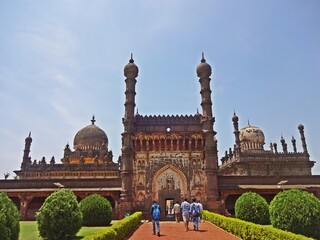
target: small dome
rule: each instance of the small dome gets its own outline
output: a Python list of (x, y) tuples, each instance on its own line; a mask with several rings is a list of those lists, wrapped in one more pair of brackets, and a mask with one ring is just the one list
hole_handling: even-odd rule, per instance
[(105, 132), (94, 124), (95, 120), (93, 116), (92, 123), (92, 124), (85, 127), (78, 131), (74, 138), (74, 149), (81, 149), (85, 150), (92, 149), (100, 149), (102, 145), (104, 145), (108, 148), (108, 138)]
[(299, 123), (298, 128), (300, 131), (304, 130), (304, 127), (301, 123), (300, 125)]
[(138, 68), (134, 62), (134, 61), (132, 57), (132, 53), (131, 55), (131, 59), (130, 59), (128, 64), (124, 67), (124, 75), (125, 77), (130, 79), (135, 78), (138, 76), (138, 72), (139, 72)]
[(263, 147), (265, 139), (263, 131), (260, 128), (253, 126), (249, 125), (245, 127), (240, 130), (240, 137), (239, 135), (240, 140), (241, 150), (263, 150)]
[(202, 53), (202, 57), (201, 62), (198, 66), (196, 70), (197, 74), (198, 77), (200, 78), (207, 77), (211, 76), (212, 72), (212, 70), (211, 66), (207, 63), (206, 62), (205, 58), (204, 60), (204, 56)]
[(232, 118), (233, 123), (234, 122), (238, 122), (239, 119), (235, 112), (234, 113), (234, 114)]

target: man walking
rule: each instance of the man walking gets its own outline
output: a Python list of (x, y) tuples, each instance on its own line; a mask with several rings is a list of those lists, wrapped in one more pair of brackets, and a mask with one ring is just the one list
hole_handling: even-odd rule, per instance
[(189, 230), (188, 223), (189, 225), (190, 209), (190, 205), (186, 198), (182, 203), (181, 205), (182, 215), (183, 220), (185, 225), (185, 231), (188, 231)]
[(157, 235), (160, 236), (160, 216), (161, 210), (159, 205), (155, 200), (151, 206), (150, 211), (152, 218), (153, 234), (155, 235), (157, 230)]
[(192, 219), (191, 221), (193, 222), (193, 226), (195, 231), (198, 231), (198, 227), (200, 219), (201, 212), (200, 207), (201, 206), (197, 203), (195, 197), (192, 201), (192, 203), (190, 205), (190, 209), (191, 219)]
[(179, 201), (177, 201), (174, 205), (173, 209), (174, 208), (175, 221), (178, 223), (180, 222), (180, 208)]

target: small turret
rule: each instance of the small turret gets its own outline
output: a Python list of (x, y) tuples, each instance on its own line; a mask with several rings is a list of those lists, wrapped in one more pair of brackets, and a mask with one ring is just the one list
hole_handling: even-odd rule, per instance
[(232, 118), (234, 128), (234, 132), (235, 138), (236, 148), (240, 150), (240, 140), (239, 136), (240, 132), (238, 126), (238, 121), (239, 119), (235, 112), (234, 113), (234, 114)]
[(32, 142), (31, 133), (30, 131), (28, 136), (25, 140), (25, 146), (24, 151), (23, 158), (22, 162), (21, 167), (22, 170), (26, 169), (29, 164), (31, 164), (31, 159), (29, 155), (30, 154), (31, 144)]
[(275, 143), (273, 143), (273, 148), (275, 153), (277, 154), (278, 153), (277, 148), (277, 144)]
[(304, 134), (304, 126), (301, 124), (299, 124), (298, 127), (301, 137), (302, 144), (303, 150), (303, 152), (307, 154), (308, 155), (309, 155), (308, 153), (307, 146)]
[(292, 136), (292, 140), (291, 140), (293, 147), (294, 154), (295, 153), (297, 153), (296, 142), (295, 138)]
[(281, 140), (280, 140), (282, 147), (284, 153), (288, 153), (287, 149), (287, 145), (285, 141), (285, 140), (281, 134)]

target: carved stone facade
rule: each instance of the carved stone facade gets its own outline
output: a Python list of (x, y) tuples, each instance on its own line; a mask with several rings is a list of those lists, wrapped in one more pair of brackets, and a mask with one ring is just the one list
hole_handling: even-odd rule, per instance
[[(22, 219), (32, 219), (47, 197), (58, 188), (65, 187), (71, 189), (80, 200), (89, 194), (97, 193), (107, 198), (113, 206), (114, 218), (121, 218), (127, 213), (139, 210), (148, 215), (151, 202), (157, 200), (164, 211), (161, 219), (171, 219), (173, 215), (171, 210), (174, 202), (194, 198), (201, 201), (205, 209), (224, 214), (226, 208), (232, 213), (235, 201), (243, 192), (252, 191), (260, 193), (269, 201), (279, 191), (289, 188), (301, 188), (313, 193), (320, 198), (319, 176), (311, 176), (311, 169), (314, 164), (310, 159), (302, 125), (298, 125), (303, 151), (299, 152), (296, 145), (296, 139), (291, 139), (293, 151), (289, 153), (287, 145), (283, 137), (281, 139), (282, 152), (278, 151), (276, 143), (271, 143), (269, 151), (264, 149), (265, 140), (263, 131), (249, 124), (239, 131), (237, 114), (232, 117), (235, 139), (234, 146), (226, 151), (219, 167), (216, 133), (213, 128), (215, 120), (212, 108), (210, 78), (213, 71), (202, 55), (201, 61), (196, 70), (200, 85), (201, 111), (189, 116), (144, 116), (135, 111), (135, 88), (139, 71), (132, 57), (124, 69), (125, 83), (125, 96), (121, 155), (117, 163), (113, 162), (113, 154), (108, 148), (108, 138), (104, 131), (97, 126), (93, 116), (92, 123), (76, 133), (73, 144), (75, 149), (71, 150), (68, 143), (65, 148), (61, 162), (57, 164), (53, 156), (48, 163), (44, 157), (39, 161), (30, 159), (30, 150), (32, 141), (31, 134), (25, 139), (25, 147), (21, 167), (16, 173), (20, 179), (0, 181), (0, 191), (6, 192), (20, 209)], [(277, 184), (285, 182), (285, 186)]]
[(119, 164), (114, 163), (112, 151), (108, 151), (108, 138), (104, 131), (95, 125), (95, 119), (93, 115), (91, 126), (90, 124), (76, 133), (74, 140), (74, 152), (70, 148), (68, 143), (64, 150), (64, 155), (61, 161), (63, 163), (56, 163), (53, 156), (48, 164), (44, 156), (40, 161), (36, 160), (32, 161), (29, 155), (32, 141), (31, 132), (27, 138), (26, 137), (24, 154), (20, 170), (15, 171), (20, 180), (27, 179), (77, 179), (82, 178), (86, 179), (95, 178), (117, 178), (120, 176), (119, 169)]
[[(196, 197), (203, 202), (207, 202), (207, 195), (208, 181), (206, 173), (206, 160), (204, 156), (203, 146), (205, 145), (204, 135), (201, 130), (200, 120), (201, 118), (199, 114), (194, 116), (166, 116), (158, 117), (154, 116), (144, 117), (138, 114), (135, 116), (139, 131), (133, 138), (133, 145), (135, 150), (133, 161), (133, 179), (132, 183), (133, 195), (137, 209), (142, 211), (149, 210), (150, 203), (154, 200), (160, 201), (164, 203), (166, 199), (180, 200), (186, 198)], [(149, 130), (142, 133), (140, 130), (144, 128)]]
[(168, 218), (170, 214), (167, 208), (175, 201), (181, 201), (185, 198), (197, 198), (202, 201), (206, 208), (213, 211), (220, 211), (217, 175), (218, 165), (217, 147), (213, 128), (214, 120), (212, 113), (211, 91), (210, 86), (211, 67), (203, 57), (197, 69), (201, 90), (201, 98), (202, 114), (198, 113), (192, 116), (143, 116), (138, 113), (134, 114), (135, 110), (135, 85), (137, 81), (138, 69), (132, 58), (124, 69), (126, 88), (125, 114), (123, 120), (124, 125), (121, 168), (122, 176), (122, 184), (121, 203), (126, 211), (140, 210), (146, 214), (149, 212), (150, 204), (155, 200), (159, 202), (161, 207), (167, 211), (163, 214)]
[(310, 158), (304, 136), (304, 126), (300, 124), (298, 127), (301, 138), (303, 152), (298, 152), (297, 149), (295, 137), (291, 139), (293, 151), (289, 152), (284, 138), (282, 136), (280, 141), (282, 148), (282, 152), (278, 151), (276, 143), (270, 143), (270, 150), (265, 150), (263, 146), (265, 143), (265, 138), (262, 130), (249, 124), (239, 132), (238, 127), (238, 116), (234, 113), (233, 117), (235, 140), (234, 148), (225, 152), (225, 156), (221, 160), (222, 164), (219, 168), (219, 175), (232, 175), (255, 176), (307, 176), (311, 175), (311, 169), (315, 162), (310, 160)]

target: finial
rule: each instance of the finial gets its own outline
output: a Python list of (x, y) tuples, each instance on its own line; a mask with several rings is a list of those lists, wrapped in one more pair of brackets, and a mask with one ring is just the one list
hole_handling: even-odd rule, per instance
[(249, 118), (248, 121), (248, 126), (252, 126), (250, 124)]
[(31, 137), (31, 132), (30, 130), (28, 138), (29, 137)]
[(202, 63), (206, 62), (205, 58), (204, 57), (204, 52), (202, 52), (202, 57), (201, 61)]
[(131, 53), (131, 57), (129, 61), (129, 63), (134, 63), (133, 57), (133, 53)]
[(91, 121), (92, 123), (93, 126), (94, 124), (96, 120), (95, 121), (95, 117), (94, 114)]
[(138, 109), (137, 107), (136, 115), (139, 115)]
[(199, 115), (199, 109), (197, 107), (197, 115)]

